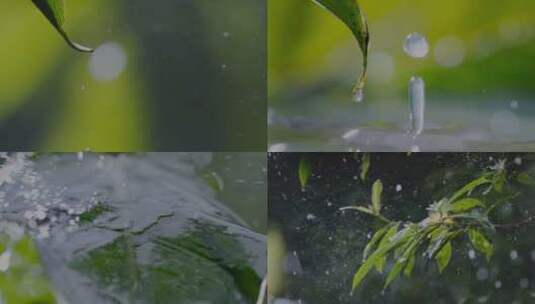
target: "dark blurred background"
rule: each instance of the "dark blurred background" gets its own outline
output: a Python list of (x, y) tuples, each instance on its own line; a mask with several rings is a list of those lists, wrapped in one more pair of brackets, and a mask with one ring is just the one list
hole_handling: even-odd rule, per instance
[(0, 135), (2, 139), (0, 148), (6, 150), (33, 150), (76, 151), (86, 149), (101, 151), (136, 151), (140, 150), (177, 151), (266, 151), (266, 4), (264, 0), (205, 0), (109, 1), (97, 0), (93, 1), (67, 1), (67, 31), (73, 39), (98, 49), (93, 55), (80, 54), (67, 47), (60, 37), (29, 1), (1, 2), (0, 7), (0, 38), (3, 46), (0, 50)]

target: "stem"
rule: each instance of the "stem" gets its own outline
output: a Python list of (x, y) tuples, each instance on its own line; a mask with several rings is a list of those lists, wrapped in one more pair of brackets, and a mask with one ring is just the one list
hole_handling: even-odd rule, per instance
[(516, 228), (523, 225), (529, 224), (533, 221), (535, 220), (535, 215), (532, 215), (527, 218), (521, 221), (512, 223), (506, 223), (494, 224), (495, 227), (500, 228), (506, 229), (511, 228)]

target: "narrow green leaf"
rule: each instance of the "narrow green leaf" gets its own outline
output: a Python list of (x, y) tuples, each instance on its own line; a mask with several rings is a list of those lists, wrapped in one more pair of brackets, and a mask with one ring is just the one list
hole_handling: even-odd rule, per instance
[(404, 249), (402, 256), (397, 259), (392, 268), (385, 282), (383, 289), (386, 289), (400, 274), (405, 268), (405, 267), (409, 262), (411, 256), (414, 255), (417, 248), (420, 243), (428, 232), (428, 230), (424, 230), (411, 235), (405, 244)]
[(409, 260), (404, 270), (404, 274), (406, 277), (410, 277), (414, 268), (415, 264), (415, 260), (416, 260), (414, 253), (409, 259)]
[(443, 271), (448, 265), (451, 259), (452, 251), (452, 249), (451, 242), (448, 241), (437, 254), (435, 258), (436, 259), (440, 274), (441, 273), (444, 272)]
[(480, 200), (471, 198), (466, 198), (457, 201), (451, 204), (450, 211), (450, 212), (455, 213), (460, 213), (468, 211), (476, 207), (484, 207), (484, 205)]
[(493, 246), (482, 233), (475, 229), (470, 229), (468, 235), (469, 233), (469, 238), (475, 249), (486, 255), (487, 260), (489, 260), (493, 253)]
[[(399, 226), (401, 222), (398, 222), (391, 226), (382, 239), (377, 248), (379, 248), (376, 250), (379, 250), (387, 246), (388, 246), (388, 244), (394, 240), (394, 237), (398, 231)], [(384, 256), (379, 257), (376, 262), (375, 265), (376, 270), (380, 273), (382, 273), (386, 262), (386, 255), (382, 255)]]
[(503, 170), (494, 176), (493, 183), (494, 190), (499, 193), (502, 193), (506, 180), (505, 171), (503, 171)]
[(74, 49), (81, 52), (93, 52), (93, 49), (79, 44), (71, 40), (66, 33), (63, 27), (65, 20), (65, 7), (64, 0), (32, 0), (33, 3), (56, 29), (68, 44), (70, 46)]
[(372, 215), (375, 215), (374, 211), (368, 208), (360, 206), (350, 206), (346, 207), (340, 208), (341, 211), (350, 210), (355, 210), (364, 213)]
[(492, 181), (488, 179), (487, 175), (484, 175), (474, 180), (467, 184), (459, 190), (456, 192), (454, 194), (449, 200), (449, 202), (452, 202), (457, 200), (462, 196), (472, 191), (479, 186), (485, 184), (491, 183)]
[(366, 246), (363, 252), (363, 261), (367, 258), (369, 253), (373, 250), (389, 229), (391, 225), (384, 225), (386, 226), (382, 228), (375, 232), (375, 233), (371, 239)]
[(337, 17), (350, 29), (357, 41), (363, 55), (362, 71), (358, 80), (354, 88), (353, 93), (357, 101), (362, 101), (362, 94), (365, 84), (367, 76), (368, 54), (370, 37), (367, 19), (357, 0), (312, 0), (317, 4), (329, 11)]
[(300, 183), (302, 190), (303, 191), (305, 191), (305, 188), (312, 173), (312, 169), (310, 161), (307, 158), (303, 157), (300, 161), (298, 170), (298, 174)]
[(383, 189), (383, 185), (381, 181), (382, 180), (378, 180), (373, 184), (372, 189), (372, 207), (376, 214), (379, 214), (381, 210), (381, 196)]
[(394, 249), (406, 240), (406, 239), (410, 234), (411, 228), (405, 228), (396, 233), (396, 234), (388, 244), (377, 249), (359, 268), (353, 277), (352, 290), (356, 289), (375, 264), (377, 261), (377, 259), (382, 257), (390, 251)]
[(360, 167), (361, 169), (360, 177), (362, 181), (365, 181), (367, 179), (367, 175), (370, 167), (370, 157), (369, 153), (364, 153), (362, 157), (362, 162)]

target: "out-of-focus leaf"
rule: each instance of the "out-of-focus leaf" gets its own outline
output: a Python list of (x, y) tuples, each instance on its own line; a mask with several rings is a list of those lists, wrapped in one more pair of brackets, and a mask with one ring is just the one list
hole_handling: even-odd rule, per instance
[(370, 157), (369, 153), (364, 153), (362, 157), (361, 167), (360, 165), (361, 170), (360, 177), (362, 181), (365, 181), (367, 179), (367, 175), (370, 167)]
[(298, 174), (301, 187), (304, 192), (305, 188), (312, 173), (312, 167), (310, 162), (307, 158), (303, 157), (300, 161), (298, 170)]
[(317, 4), (334, 14), (337, 17), (350, 29), (357, 41), (363, 55), (363, 65), (361, 74), (354, 88), (353, 93), (355, 95), (356, 101), (362, 101), (362, 92), (364, 88), (367, 76), (368, 54), (370, 37), (368, 25), (366, 17), (357, 0), (312, 0)]
[(494, 176), (493, 183), (493, 188), (494, 188), (496, 192), (501, 193), (503, 190), (506, 180), (505, 172), (503, 170)]
[(381, 196), (383, 189), (383, 185), (381, 181), (382, 180), (376, 180), (372, 187), (372, 207), (375, 213), (379, 214), (381, 210)]
[(526, 172), (522, 172), (516, 176), (516, 180), (520, 183), (529, 186), (535, 186), (535, 178), (534, 178), (527, 173)]
[(450, 211), (450, 212), (455, 213), (460, 213), (468, 211), (476, 207), (484, 207), (483, 203), (480, 200), (471, 198), (466, 198), (457, 201), (451, 204)]
[(70, 46), (74, 49), (81, 52), (93, 52), (93, 49), (79, 44), (71, 40), (65, 31), (63, 27), (65, 20), (65, 7), (64, 0), (31, 0), (34, 4), (43, 14), (48, 20), (56, 29), (59, 33)]
[(444, 272), (443, 271), (448, 265), (451, 259), (452, 251), (452, 249), (451, 242), (448, 241), (437, 254), (435, 258), (436, 259), (440, 274), (441, 273)]
[(493, 253), (493, 246), (482, 233), (475, 229), (470, 229), (469, 232), (469, 238), (475, 249), (486, 255), (487, 260), (489, 260)]
[(341, 211), (348, 210), (355, 210), (364, 213), (372, 215), (375, 215), (374, 211), (371, 209), (365, 207), (359, 206), (350, 206), (346, 207), (340, 208)]
[(416, 260), (414, 253), (409, 259), (409, 260), (404, 270), (404, 274), (406, 277), (410, 277), (414, 268), (415, 264), (415, 260)]

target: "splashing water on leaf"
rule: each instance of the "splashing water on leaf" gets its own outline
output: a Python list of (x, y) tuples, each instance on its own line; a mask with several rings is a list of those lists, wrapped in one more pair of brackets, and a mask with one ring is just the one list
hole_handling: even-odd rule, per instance
[(353, 97), (356, 102), (361, 102), (364, 97), (363, 91), (367, 77), (367, 66), (369, 46), (370, 37), (368, 23), (366, 17), (357, 0), (312, 0), (317, 4), (334, 14), (337, 17), (350, 29), (357, 41), (363, 55), (362, 71), (356, 84), (353, 90)]
[(89, 53), (93, 52), (93, 49), (82, 45), (75, 42), (71, 40), (65, 31), (63, 27), (65, 20), (65, 4), (64, 0), (32, 0), (33, 3), (43, 14), (56, 29), (68, 44), (70, 46), (77, 51)]

